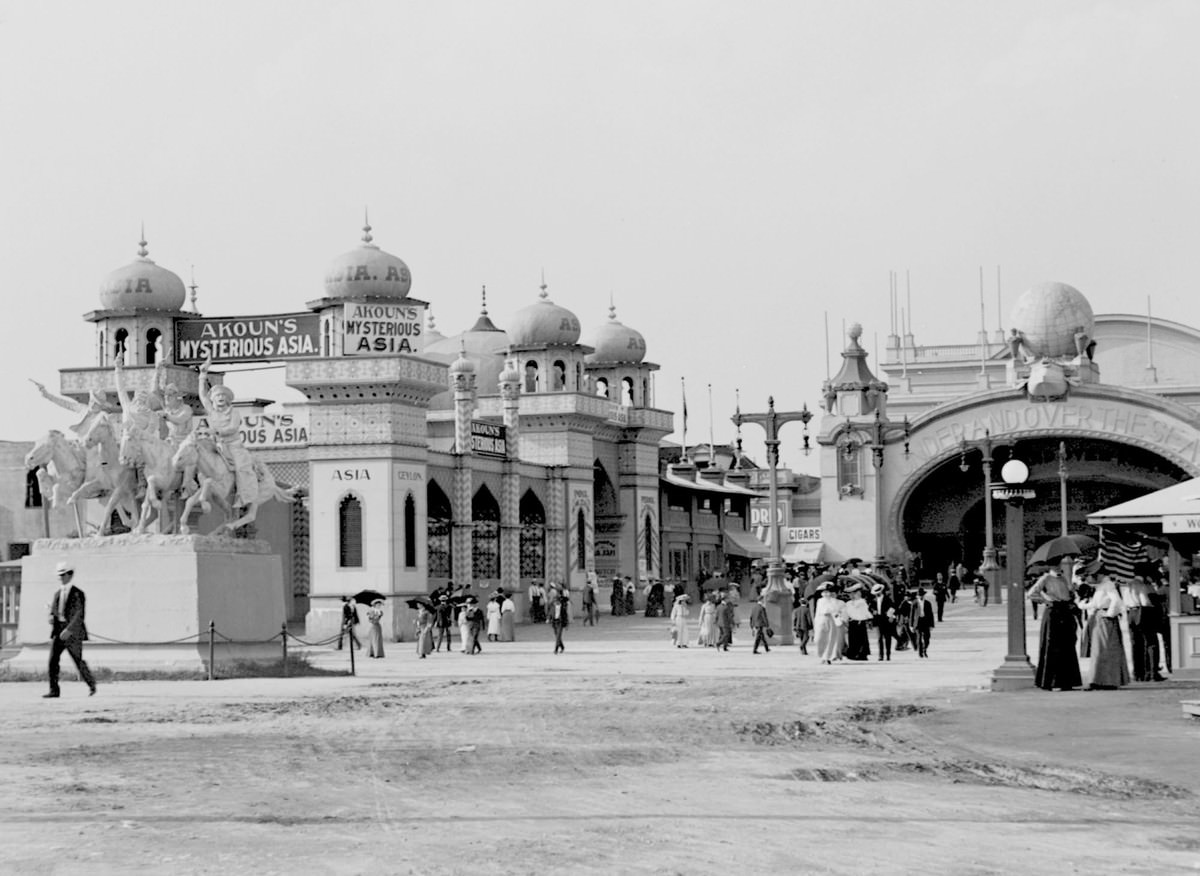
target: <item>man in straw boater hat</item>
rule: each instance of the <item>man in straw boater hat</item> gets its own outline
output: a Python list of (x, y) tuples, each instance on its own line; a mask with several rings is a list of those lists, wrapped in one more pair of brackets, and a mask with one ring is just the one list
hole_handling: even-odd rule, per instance
[(72, 657), (81, 678), (89, 687), (89, 696), (96, 693), (96, 681), (82, 655), (83, 642), (88, 638), (85, 623), (86, 599), (83, 591), (73, 585), (74, 568), (69, 562), (61, 561), (55, 567), (60, 586), (50, 603), (51, 643), (48, 668), (49, 692), (42, 696), (46, 698), (58, 698), (60, 694), (59, 677), (61, 656), (64, 650)]
[(891, 660), (892, 642), (896, 628), (896, 609), (892, 599), (885, 586), (882, 582), (876, 582), (871, 588), (871, 596), (869, 602), (877, 637), (878, 661)]

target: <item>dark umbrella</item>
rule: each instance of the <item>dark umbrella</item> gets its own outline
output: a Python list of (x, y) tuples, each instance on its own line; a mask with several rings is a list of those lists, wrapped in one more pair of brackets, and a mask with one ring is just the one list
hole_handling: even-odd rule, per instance
[(423, 597), (417, 597), (406, 600), (406, 605), (410, 608), (415, 610), (422, 606), (428, 609), (432, 610), (433, 606), (427, 598)]
[(369, 605), (378, 600), (386, 600), (385, 596), (377, 591), (368, 589), (359, 592), (352, 598), (355, 602), (360, 604)]
[(1041, 545), (1034, 551), (1029, 560), (1030, 564), (1041, 562), (1056, 566), (1064, 557), (1078, 556), (1096, 547), (1096, 541), (1087, 535), (1068, 535), (1057, 537)]

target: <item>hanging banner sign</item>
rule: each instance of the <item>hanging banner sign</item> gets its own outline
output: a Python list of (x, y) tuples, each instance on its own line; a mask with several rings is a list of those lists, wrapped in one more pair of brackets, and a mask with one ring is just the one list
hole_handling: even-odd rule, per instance
[(314, 313), (278, 315), (181, 319), (175, 321), (174, 344), (174, 362), (183, 365), (198, 365), (210, 356), (214, 363), (254, 362), (318, 356), (319, 316)]
[(343, 307), (343, 352), (345, 356), (419, 353), (423, 346), (423, 330), (426, 308), (422, 305), (401, 304), (346, 303)]
[(472, 452), (484, 456), (503, 458), (507, 457), (506, 440), (506, 426), (477, 421), (471, 421), (471, 434)]
[[(269, 413), (240, 411), (241, 421), (239, 432), (243, 445), (248, 449), (276, 449), (306, 447), (308, 443), (309, 416), (306, 408), (284, 413)], [(207, 426), (207, 417), (198, 417), (195, 422), (196, 426)]]

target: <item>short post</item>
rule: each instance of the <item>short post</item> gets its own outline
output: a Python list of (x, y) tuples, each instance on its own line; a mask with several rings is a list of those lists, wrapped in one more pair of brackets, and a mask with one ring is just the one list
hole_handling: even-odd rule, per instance
[(356, 676), (355, 656), (354, 635), (351, 627), (348, 650), (350, 657), (350, 672), (351, 676)]
[(208, 627), (209, 637), (209, 651), (208, 680), (214, 680), (215, 672), (215, 621), (211, 620)]
[(283, 622), (281, 626), (282, 654), (282, 671), (285, 678), (289, 675), (288, 661), (288, 634), (287, 623)]

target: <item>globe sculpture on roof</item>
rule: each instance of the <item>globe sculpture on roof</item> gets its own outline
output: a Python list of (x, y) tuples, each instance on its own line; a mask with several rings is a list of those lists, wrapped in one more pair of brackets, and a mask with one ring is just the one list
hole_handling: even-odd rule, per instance
[(1019, 297), (1012, 310), (1011, 359), (1009, 366), (1009, 381), (1011, 385), (1023, 388), (1031, 398), (1048, 400), (1065, 398), (1072, 386), (1099, 381), (1099, 371), (1093, 360), (1095, 318), (1090, 304), (1080, 291), (1064, 283), (1046, 282), (1031, 287)]
[(1077, 346), (1077, 335), (1083, 335), (1090, 339), (1093, 334), (1095, 321), (1091, 306), (1083, 294), (1072, 286), (1058, 282), (1046, 282), (1032, 286), (1018, 298), (1011, 313), (1011, 323), (1015, 335), (1019, 335), (1027, 354), (1037, 358), (1073, 358), (1083, 353)]

